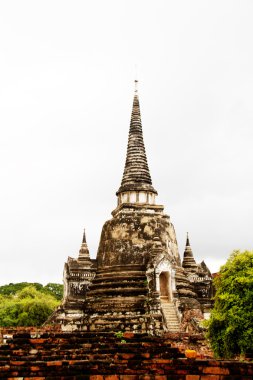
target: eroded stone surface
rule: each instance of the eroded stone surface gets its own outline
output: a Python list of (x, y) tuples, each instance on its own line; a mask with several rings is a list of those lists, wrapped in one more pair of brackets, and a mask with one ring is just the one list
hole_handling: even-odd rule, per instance
[(200, 331), (199, 322), (211, 308), (212, 284), (210, 273), (204, 262), (200, 265), (196, 264), (188, 238), (182, 266), (178, 248), (175, 230), (169, 216), (164, 213), (164, 206), (154, 204), (157, 192), (153, 187), (148, 165), (143, 138), (138, 94), (136, 90), (134, 97), (129, 134), (126, 161), (121, 185), (117, 193), (118, 200), (116, 209), (112, 213), (112, 218), (104, 224), (96, 259), (91, 261), (85, 237), (85, 234), (77, 260), (69, 258), (64, 270), (64, 301), (50, 320), (61, 324), (63, 331), (119, 331), (160, 335), (167, 331)]

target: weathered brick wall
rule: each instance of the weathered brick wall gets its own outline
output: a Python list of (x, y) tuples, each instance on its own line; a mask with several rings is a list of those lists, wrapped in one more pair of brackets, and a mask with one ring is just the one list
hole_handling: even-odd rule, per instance
[[(175, 347), (178, 338), (173, 341), (173, 337), (156, 338), (145, 335), (136, 335), (129, 333), (117, 339), (114, 334), (78, 333), (67, 333), (47, 331), (31, 331), (27, 330), (22, 332), (2, 331), (3, 335), (10, 334), (6, 342), (0, 345), (0, 379), (19, 380), (32, 379), (37, 380), (52, 379), (65, 380), (69, 379), (82, 380), (165, 380), (169, 379), (186, 380), (249, 380), (253, 378), (253, 367), (252, 363), (233, 361), (220, 361), (212, 359), (200, 358), (194, 360), (185, 358), (181, 348)], [(191, 342), (188, 336), (188, 342), (190, 346), (194, 343), (197, 348), (197, 341)], [(185, 335), (185, 342), (187, 346), (187, 340)]]

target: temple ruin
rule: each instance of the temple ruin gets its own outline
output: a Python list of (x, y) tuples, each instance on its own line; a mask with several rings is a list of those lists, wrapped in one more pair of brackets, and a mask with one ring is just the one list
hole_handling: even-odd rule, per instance
[(50, 321), (61, 325), (62, 331), (118, 331), (162, 335), (164, 331), (175, 332), (188, 332), (200, 330), (199, 322), (209, 313), (212, 306), (211, 298), (213, 293), (211, 273), (204, 262), (197, 264), (192, 253), (188, 235), (182, 263), (181, 261), (174, 227), (168, 215), (164, 213), (164, 206), (156, 204), (157, 191), (153, 187), (144, 145), (137, 82), (135, 81), (136, 86), (134, 95), (125, 166), (121, 184), (117, 192), (117, 207), (112, 212), (112, 218), (104, 223), (96, 259), (91, 260), (84, 232), (81, 248), (77, 259), (69, 258), (64, 267), (64, 297), (61, 305), (55, 312)]

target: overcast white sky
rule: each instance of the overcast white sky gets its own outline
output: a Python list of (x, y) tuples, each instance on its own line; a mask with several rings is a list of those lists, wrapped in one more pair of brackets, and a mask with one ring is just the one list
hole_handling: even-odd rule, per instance
[(92, 258), (96, 256), (102, 226), (116, 206), (116, 192), (120, 184), (124, 166), (135, 76), (135, 65), (138, 65), (139, 90), (145, 143), (153, 183), (159, 194), (158, 202), (165, 205), (165, 209), (175, 226), (181, 255), (184, 249), (186, 231), (189, 231), (192, 247), (197, 261), (205, 260), (214, 273), (226, 260), (233, 249), (253, 249), (253, 174), (253, 1), (238, 0), (160, 1), (136, 0), (116, 1), (21, 1), (1, 0), (0, 5), (0, 169), (1, 176), (0, 199), (0, 284), (23, 281), (61, 282), (64, 263), (68, 256), (76, 257), (80, 247), (84, 226)]

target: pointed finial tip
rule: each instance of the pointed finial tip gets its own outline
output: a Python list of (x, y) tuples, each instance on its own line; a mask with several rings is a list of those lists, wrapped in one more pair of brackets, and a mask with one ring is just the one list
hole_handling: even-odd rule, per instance
[(82, 243), (86, 243), (86, 239), (85, 230), (84, 228), (83, 234), (83, 238)]
[(189, 238), (189, 234), (187, 231), (186, 245), (189, 246), (190, 245)]
[(134, 82), (135, 82), (135, 93), (139, 92), (138, 91), (138, 81), (136, 78)]

